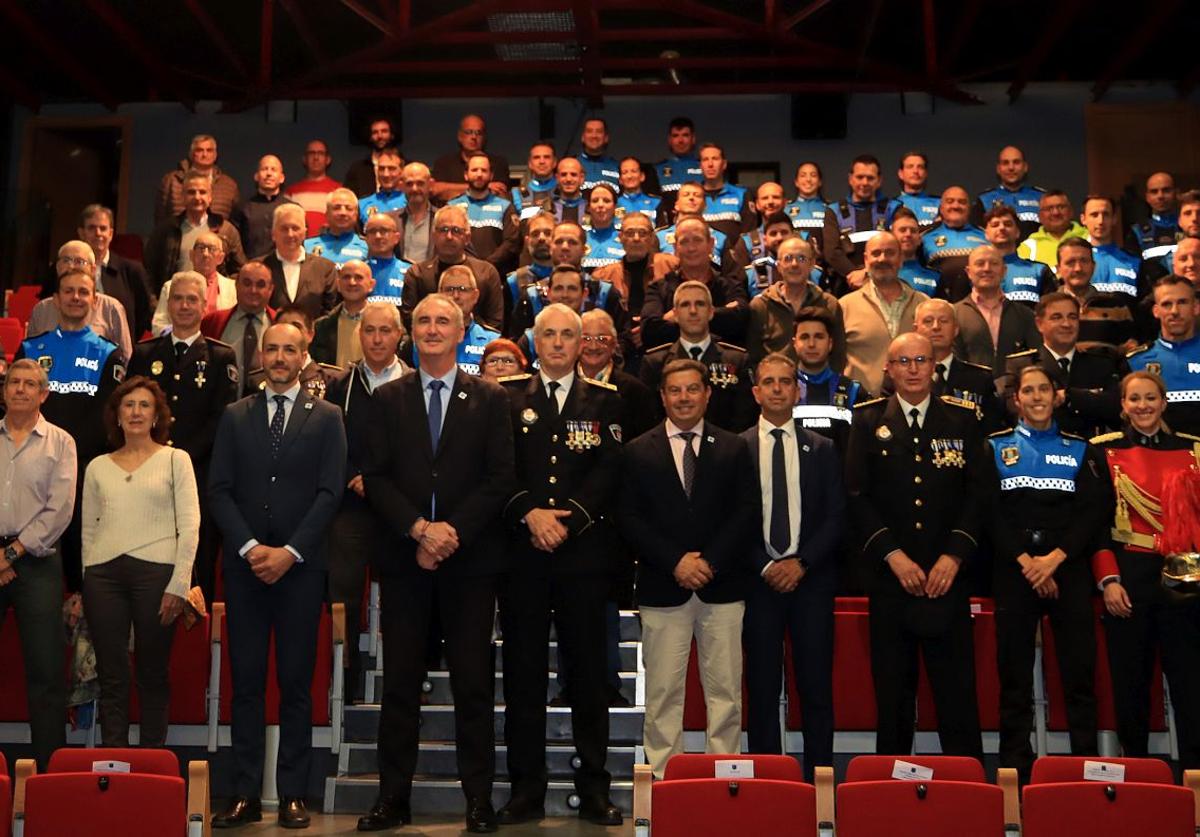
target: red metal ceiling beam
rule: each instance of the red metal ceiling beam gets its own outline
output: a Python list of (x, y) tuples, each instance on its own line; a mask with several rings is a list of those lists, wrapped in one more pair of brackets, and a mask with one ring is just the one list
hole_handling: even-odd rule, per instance
[(1079, 13), (1083, 10), (1084, 0), (1059, 0), (1058, 4), (1051, 4), (1055, 10), (1053, 16), (1040, 27), (1042, 35), (1018, 67), (1017, 74), (1007, 91), (1011, 103), (1015, 102), (1028, 84), (1035, 76), (1060, 39), (1064, 36)]
[(266, 91), (270, 88), (272, 67), (273, 34), (273, 0), (262, 0), (261, 11), (260, 42), (260, 59), (258, 81), (259, 87), (262, 91)]
[(58, 70), (94, 99), (110, 110), (115, 110), (118, 104), (117, 97), (109, 87), (100, 81), (101, 75), (91, 68), (84, 66), (58, 37), (50, 35), (27, 11), (12, 0), (3, 0), (0, 4), (0, 11), (12, 24), (17, 31), (46, 57), (44, 66)]
[(194, 100), (176, 73), (161, 60), (156, 52), (128, 22), (104, 0), (84, 0), (85, 4), (112, 32), (124, 46), (141, 64), (147, 72), (151, 83), (158, 82), (164, 83), (171, 91), (179, 102), (190, 111), (196, 110)]
[(295, 0), (280, 0), (280, 5), (289, 16), (300, 39), (312, 57), (321, 64), (328, 61), (328, 54), (322, 45), (320, 39), (316, 37), (299, 3)]
[(217, 50), (242, 78), (249, 79), (249, 73), (247, 66), (239, 55), (232, 47), (221, 28), (214, 21), (200, 0), (185, 0), (185, 5), (196, 21), (207, 34)]
[(32, 111), (36, 112), (40, 109), (41, 103), (40, 95), (26, 84), (24, 80), (12, 73), (7, 66), (0, 64), (0, 87), (16, 102)]
[(833, 0), (814, 0), (792, 15), (783, 19), (779, 26), (779, 30), (785, 32), (789, 32), (802, 22), (828, 5)]
[(875, 30), (882, 10), (883, 0), (871, 0), (871, 5), (861, 30), (861, 37), (855, 64), (860, 74), (866, 69), (868, 62), (868, 55)]
[(599, 27), (598, 13), (590, 0), (573, 0), (572, 10), (580, 52), (579, 64), (581, 69), (585, 95), (589, 107), (597, 108), (603, 106), (602, 74), (600, 64), (601, 59), (597, 34)]
[(385, 35), (391, 37), (394, 31), (387, 21), (372, 12), (360, 3), (355, 0), (341, 0), (341, 4), (362, 19)]
[(1113, 84), (1129, 66), (1134, 61), (1143, 54), (1181, 5), (1181, 0), (1159, 0), (1148, 16), (1144, 18), (1133, 34), (1124, 40), (1121, 48), (1099, 75), (1092, 88), (1093, 100), (1098, 101), (1106, 94)]
[[(727, 29), (708, 27), (691, 27), (683, 28), (649, 27), (624, 29), (601, 29), (597, 34), (599, 43), (652, 42), (672, 43), (721, 40), (726, 41), (744, 40), (744, 35)], [(422, 46), (464, 45), (491, 45), (499, 43), (558, 43), (574, 41), (574, 33), (465, 31), (452, 31), (433, 36), (422, 41)]]
[[(844, 92), (883, 93), (900, 92), (906, 88), (891, 81), (850, 80), (846, 81), (687, 83), (681, 85), (638, 83), (616, 85), (604, 84), (605, 96), (749, 95), (801, 93), (840, 93)], [(394, 87), (338, 86), (314, 88), (294, 92), (297, 99), (353, 99), (386, 97), (407, 98), (511, 98), (514, 90), (509, 85), (465, 85)], [(536, 95), (546, 97), (579, 97), (583, 89), (582, 84), (550, 84), (537, 86)]]
[[(827, 66), (819, 57), (804, 55), (684, 57), (676, 58), (649, 57), (643, 58), (623, 58), (605, 55), (598, 62), (603, 69), (634, 71), (657, 71), (667, 69), (787, 69), (821, 67)], [(356, 69), (356, 73), (375, 75), (415, 75), (425, 73), (491, 73), (496, 74), (549, 73), (569, 68), (572, 62), (536, 60), (514, 61), (500, 61), (488, 59), (438, 61), (428, 60), (371, 62)]]
[(407, 33), (411, 27), (411, 0), (398, 0), (396, 10), (396, 32), (401, 35)]

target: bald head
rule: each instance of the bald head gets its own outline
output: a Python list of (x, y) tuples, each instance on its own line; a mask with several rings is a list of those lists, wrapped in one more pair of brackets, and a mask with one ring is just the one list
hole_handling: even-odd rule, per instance
[(898, 396), (913, 405), (919, 405), (931, 393), (934, 362), (933, 357), (933, 345), (929, 339), (916, 332), (909, 332), (896, 337), (889, 346), (887, 357), (887, 370), (893, 381)]
[(889, 232), (878, 232), (867, 241), (864, 251), (864, 266), (872, 281), (878, 284), (887, 284), (897, 281), (901, 260), (901, 251), (897, 238)]
[(254, 180), (258, 187), (258, 191), (265, 196), (274, 196), (278, 193), (285, 179), (281, 159), (274, 155), (264, 155), (260, 159), (254, 176)]

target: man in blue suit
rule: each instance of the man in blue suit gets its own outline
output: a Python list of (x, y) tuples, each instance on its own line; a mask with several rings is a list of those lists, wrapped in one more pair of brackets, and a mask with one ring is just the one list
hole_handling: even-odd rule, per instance
[(784, 635), (791, 634), (794, 674), (802, 708), (805, 776), (811, 782), (814, 766), (832, 765), (834, 724), (832, 682), (833, 654), (833, 609), (837, 574), (835, 562), (845, 523), (845, 503), (838, 455), (831, 441), (804, 428), (792, 415), (798, 388), (795, 362), (782, 353), (771, 353), (758, 363), (753, 393), (762, 411), (758, 423), (741, 434), (746, 441), (761, 485), (762, 512), (752, 561), (758, 576), (749, 586), (743, 628), (748, 694), (748, 742), (750, 753), (783, 753), (778, 715)]
[(261, 792), (265, 746), (264, 694), (270, 635), (275, 631), (280, 728), (277, 780), (280, 794), (279, 825), (299, 829), (309, 824), (304, 798), (311, 766), (311, 688), (325, 584), (327, 533), (343, 493), (347, 443), (338, 407), (307, 395), (298, 379), (307, 348), (305, 336), (295, 325), (280, 323), (263, 332), (262, 358), (267, 377), (263, 390), (231, 404), (222, 415), (215, 439), (209, 473), (210, 508), (224, 537), (223, 565), (233, 689), (232, 736), (235, 764), (235, 795), (227, 809), (213, 817), (214, 828), (229, 828), (261, 820)]

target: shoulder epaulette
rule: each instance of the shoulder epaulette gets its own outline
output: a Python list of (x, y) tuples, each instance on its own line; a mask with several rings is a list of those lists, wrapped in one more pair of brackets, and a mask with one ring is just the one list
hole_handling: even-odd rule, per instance
[(618, 389), (616, 385), (609, 382), (600, 381), (589, 377), (583, 376), (583, 380), (590, 384), (616, 392)]
[[(966, 367), (975, 368), (988, 373), (991, 374), (993, 370), (991, 367), (985, 365), (963, 360), (957, 360), (956, 358), (955, 363), (959, 363)], [(1012, 357), (1015, 355), (1008, 355), (1007, 357)], [(1029, 350), (1035, 352), (1037, 350)]]
[(157, 335), (144, 338), (137, 341), (137, 345), (149, 344), (161, 340), (164, 335)]
[(1125, 357), (1131, 357), (1149, 349), (1152, 344), (1146, 343), (1132, 349), (1126, 353)]
[(665, 343), (645, 350), (643, 354), (649, 354), (670, 349), (674, 344), (672, 343)]
[(872, 399), (855, 404), (853, 408), (856, 410), (888, 401), (887, 399), (882, 397), (878, 397), (873, 399)]
[(1023, 358), (1027, 356), (1036, 356), (1038, 353), (1038, 349), (1028, 349), (1006, 355), (1006, 360), (1008, 359)]
[(341, 367), (335, 365), (318, 362), (318, 367), (322, 369), (335, 372), (339, 372), (343, 371)]
[(232, 350), (233, 346), (230, 344), (215, 338), (209, 337), (204, 338), (207, 343), (214, 344), (221, 347), (228, 348)]
[(989, 434), (988, 433), (988, 438), (996, 438), (1014, 433), (1014, 428), (1007, 428), (1001, 430), (995, 431)]
[(943, 395), (939, 398), (943, 403), (960, 408), (967, 409), (978, 415), (981, 411), (976, 403), (950, 395)]
[[(1102, 444), (1122, 438), (1124, 433), (1116, 431), (1093, 436), (1090, 440), (1090, 444)], [(1184, 434), (1175, 434), (1181, 436)]]
[(98, 333), (93, 330), (93, 335), (103, 341), (111, 344), (114, 348), (117, 347), (117, 342), (105, 336)]
[(1186, 439), (1190, 441), (1200, 443), (1200, 437), (1192, 434), (1180, 432), (1176, 432), (1174, 435), (1178, 437)]
[(503, 376), (497, 379), (497, 383), (504, 383), (514, 381), (520, 381), (527, 380), (533, 377), (532, 373), (518, 373), (513, 375)]
[(1060, 435), (1066, 438), (1076, 439), (1080, 441), (1088, 441), (1086, 437), (1080, 435), (1072, 432), (1060, 431)]
[(745, 348), (732, 344), (721, 341), (718, 341), (718, 346), (726, 349), (736, 351), (744, 354), (748, 352)]

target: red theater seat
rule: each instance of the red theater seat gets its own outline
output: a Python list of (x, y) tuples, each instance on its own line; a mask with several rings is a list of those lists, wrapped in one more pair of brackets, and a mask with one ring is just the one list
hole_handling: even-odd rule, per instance
[(689, 837), (738, 834), (757, 835), (793, 835), (797, 837), (816, 837), (816, 791), (812, 785), (797, 782), (768, 779), (732, 780), (710, 778), (656, 782), (652, 789), (652, 834), (656, 837)]
[(1195, 837), (1195, 801), (1192, 791), (1182, 787), (1158, 784), (1086, 782), (1028, 784), (1023, 793), (1023, 837), (1128, 837), (1132, 835), (1152, 835), (1156, 837)]
[[(29, 719), (25, 669), (18, 628), (14, 611), (10, 610), (0, 624), (0, 688), (0, 723), (27, 723)], [(66, 677), (72, 660), (73, 649), (64, 647), (64, 677)]]
[(979, 761), (970, 757), (926, 755), (895, 756), (883, 755), (863, 755), (854, 757), (848, 766), (844, 782), (878, 781), (891, 779), (896, 761), (900, 760), (932, 769), (933, 773), (932, 780), (987, 783), (983, 768)]
[(0, 753), (0, 837), (9, 837), (12, 817), (12, 784), (8, 772), (7, 763), (3, 753)]
[(669, 759), (664, 772), (664, 781), (692, 779), (715, 778), (717, 763), (721, 761), (737, 760), (754, 762), (754, 779), (769, 779), (783, 781), (804, 782), (803, 775), (799, 762), (795, 758), (785, 755), (759, 754), (727, 755), (713, 754), (678, 754)]
[(39, 300), (40, 284), (27, 284), (14, 289), (8, 296), (7, 315), (18, 320), (21, 324), (22, 330), (28, 321), (34, 307)]
[(1174, 785), (1175, 781), (1173, 773), (1167, 762), (1152, 758), (1091, 757), (1061, 756), (1048, 756), (1037, 759), (1034, 763), (1029, 784), (1063, 783), (1085, 782), (1084, 767), (1085, 761), (1091, 761), (1121, 765), (1125, 768), (1123, 780), (1128, 783), (1159, 784)]
[(876, 731), (876, 709), (870, 655), (869, 615), (865, 598), (838, 598), (835, 603), (834, 622), (834, 655), (833, 688), (835, 729), (839, 731)]
[(0, 344), (3, 348), (6, 360), (10, 362), (14, 359), (15, 354), (24, 338), (24, 323), (15, 317), (0, 318)]
[(1004, 816), (1003, 795), (999, 787), (981, 783), (931, 780), (926, 782), (888, 780), (881, 781), (846, 782), (837, 787), (837, 837), (964, 837), (1001, 837), (1004, 833)]

